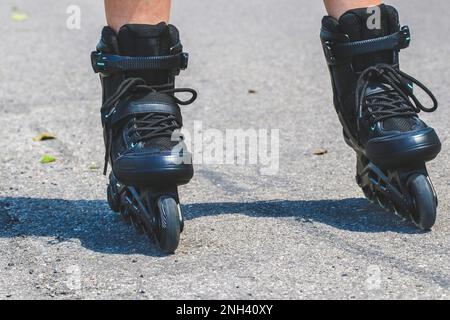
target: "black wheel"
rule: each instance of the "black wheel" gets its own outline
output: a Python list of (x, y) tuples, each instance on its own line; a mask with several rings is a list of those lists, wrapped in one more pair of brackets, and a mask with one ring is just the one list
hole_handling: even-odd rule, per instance
[[(180, 233), (182, 233), (184, 229), (185, 222), (184, 220), (184, 216), (181, 214), (180, 230)], [(181, 213), (181, 209), (178, 203), (178, 209), (180, 212)]]
[(376, 198), (379, 205), (382, 208), (386, 211), (389, 212), (395, 212), (395, 208), (393, 203), (387, 198), (383, 195), (378, 193)]
[(410, 214), (406, 211), (404, 209), (400, 208), (395, 205), (393, 209), (395, 214), (401, 218), (406, 220), (410, 219)]
[(119, 212), (120, 210), (120, 202), (119, 195), (118, 195), (116, 187), (110, 182), (107, 188), (107, 199), (110, 209), (115, 212)]
[(369, 201), (373, 203), (376, 201), (376, 197), (375, 195), (369, 186), (366, 186), (361, 188), (364, 194), (365, 198)]
[(122, 218), (127, 224), (131, 224), (131, 216), (129, 210), (127, 206), (122, 206), (120, 209), (120, 214)]
[(167, 253), (174, 253), (178, 246), (179, 245), (181, 229), (182, 219), (180, 210), (178, 204), (174, 198), (167, 196), (162, 196), (157, 200), (158, 214), (158, 222), (157, 239), (160, 246), (163, 251)]
[(140, 234), (144, 234), (145, 232), (146, 231), (144, 226), (140, 220), (136, 215), (132, 214), (131, 213), (130, 218), (131, 223), (139, 235)]
[(427, 231), (431, 229), (435, 223), (436, 219), (437, 211), (437, 203), (435, 194), (433, 189), (428, 178), (422, 174), (418, 174), (411, 177), (408, 182), (408, 186), (413, 199), (414, 207), (413, 211), (411, 214), (413, 222), (421, 229)]

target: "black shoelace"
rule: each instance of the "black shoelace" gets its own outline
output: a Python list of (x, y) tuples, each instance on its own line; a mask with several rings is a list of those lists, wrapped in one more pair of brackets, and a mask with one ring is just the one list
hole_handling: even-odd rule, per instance
[[(409, 75), (387, 64), (379, 64), (368, 68), (362, 72), (357, 82), (356, 95), (356, 102), (358, 110), (359, 119), (363, 117), (364, 110), (369, 110), (371, 116), (369, 124), (373, 125), (378, 122), (389, 118), (400, 117), (409, 117), (414, 116), (421, 111), (428, 112), (432, 112), (436, 110), (438, 106), (438, 102), (432, 92), (424, 85), (416, 79)], [(433, 103), (432, 107), (428, 108), (423, 105), (414, 94), (412, 87), (413, 84), (417, 85), (429, 96)], [(376, 93), (366, 97), (366, 91), (369, 85), (374, 79), (384, 84), (389, 86), (392, 90)], [(358, 122), (358, 133), (359, 131), (359, 121)]]
[[(163, 93), (171, 95), (177, 104), (182, 105), (188, 105), (194, 102), (197, 97), (197, 93), (194, 89), (186, 88), (174, 88), (172, 83), (161, 85), (150, 86), (146, 84), (145, 80), (140, 78), (128, 78), (121, 83), (115, 94), (105, 101), (101, 110), (108, 110), (108, 114), (104, 115), (104, 119), (107, 132), (105, 154), (104, 174), (106, 175), (109, 158), (111, 152), (112, 142), (113, 130), (110, 124), (110, 119), (112, 115), (116, 110), (118, 104), (124, 97), (145, 91)], [(135, 143), (145, 142), (159, 137), (171, 137), (174, 130), (180, 128), (175, 116), (155, 113), (150, 113), (140, 116), (135, 116), (129, 124), (131, 133), (134, 134)], [(190, 93), (192, 96), (187, 100), (181, 100), (174, 95), (177, 93)]]

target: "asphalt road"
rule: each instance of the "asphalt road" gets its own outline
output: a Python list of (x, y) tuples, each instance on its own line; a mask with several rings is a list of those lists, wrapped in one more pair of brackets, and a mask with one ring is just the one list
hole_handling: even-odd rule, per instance
[[(139, 235), (109, 210), (105, 198), (106, 179), (101, 173), (103, 147), (99, 114), (101, 92), (97, 76), (91, 72), (89, 56), (97, 41), (104, 21), (102, 2), (89, 0), (51, 1), (1, 0), (0, 5), (0, 243), (0, 299), (51, 298), (177, 299), (186, 298), (308, 299), (313, 298), (359, 299), (450, 298), (450, 195), (449, 138), (450, 73), (448, 36), (450, 27), (445, 18), (450, 12), (447, 1), (392, 1), (400, 10), (403, 23), (411, 25), (413, 45), (402, 54), (403, 69), (430, 86), (440, 101), (441, 107), (436, 113), (422, 117), (437, 130), (443, 142), (443, 152), (428, 166), (440, 200), (439, 217), (433, 233), (421, 233), (409, 224), (367, 203), (354, 181), (354, 154), (342, 141), (341, 130), (333, 109), (329, 80), (318, 37), (320, 22), (324, 10), (320, 1), (192, 0), (175, 2), (172, 20), (180, 29), (185, 48), (191, 55), (190, 68), (180, 76), (179, 85), (196, 88), (200, 94), (197, 103), (183, 109), (186, 130), (193, 132), (195, 121), (202, 121), (203, 129), (280, 129), (280, 163), (278, 175), (261, 175), (261, 165), (197, 164), (194, 181), (180, 190), (187, 225), (177, 255), (164, 256), (143, 236)], [(81, 29), (66, 28), (67, 7), (73, 3), (81, 8)], [(31, 138), (43, 131), (55, 133), (57, 140), (34, 142)], [(13, 6), (28, 13), (28, 19), (21, 22), (10, 19)], [(38, 161), (45, 152), (57, 158), (56, 162), (44, 165)], [(316, 148), (329, 150), (324, 156), (313, 155)]]

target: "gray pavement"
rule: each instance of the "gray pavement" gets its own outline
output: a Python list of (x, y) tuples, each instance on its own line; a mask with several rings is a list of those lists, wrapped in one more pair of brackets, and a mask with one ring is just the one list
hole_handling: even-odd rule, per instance
[[(51, 1), (1, 0), (0, 5), (0, 246), (0, 299), (52, 298), (65, 299), (121, 299), (244, 298), (305, 299), (314, 298), (359, 299), (450, 298), (450, 220), (448, 122), (450, 114), (449, 43), (444, 41), (450, 32), (446, 17), (450, 15), (448, 1), (392, 1), (400, 10), (403, 23), (411, 26), (413, 37), (412, 47), (402, 54), (403, 68), (433, 89), (441, 104), (439, 111), (422, 117), (437, 130), (443, 141), (443, 153), (428, 166), (440, 200), (438, 221), (432, 233), (421, 233), (409, 224), (366, 202), (354, 181), (354, 154), (342, 141), (341, 130), (333, 109), (329, 80), (318, 37), (321, 17), (324, 13), (321, 1), (193, 0), (175, 2), (172, 22), (180, 28), (185, 49), (191, 53), (190, 68), (180, 76), (179, 85), (196, 88), (200, 94), (197, 103), (183, 109), (186, 128), (192, 132), (194, 121), (203, 121), (204, 128), (280, 129), (280, 172), (274, 176), (260, 175), (260, 166), (197, 165), (194, 181), (180, 190), (187, 226), (177, 255), (164, 256), (143, 236), (139, 235), (109, 210), (105, 198), (106, 178), (90, 164), (102, 165), (103, 149), (99, 112), (101, 90), (97, 78), (90, 70), (89, 52), (94, 48), (104, 21), (102, 2), (89, 0)], [(81, 30), (66, 29), (66, 8), (72, 4), (81, 6)], [(14, 6), (30, 14), (26, 21), (19, 22), (9, 19)], [(34, 142), (31, 138), (42, 131), (55, 132), (57, 140)], [(38, 161), (45, 152), (55, 156), (56, 162), (44, 165)], [(320, 147), (329, 150), (323, 157), (314, 155), (313, 150)]]

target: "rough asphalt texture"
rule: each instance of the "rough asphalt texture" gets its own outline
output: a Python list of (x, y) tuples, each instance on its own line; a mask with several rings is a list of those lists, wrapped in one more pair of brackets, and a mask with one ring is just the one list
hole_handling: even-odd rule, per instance
[[(409, 224), (367, 202), (354, 181), (354, 154), (344, 143), (333, 107), (329, 80), (318, 37), (321, 16), (325, 13), (321, 1), (193, 0), (175, 2), (172, 22), (179, 27), (185, 47), (191, 56), (190, 68), (180, 76), (179, 85), (197, 88), (200, 94), (197, 103), (183, 109), (186, 129), (192, 132), (194, 120), (203, 120), (203, 128), (255, 128), (280, 129), (280, 173), (274, 176), (262, 176), (258, 166), (197, 165), (195, 180), (180, 190), (184, 213), (187, 220), (180, 247), (176, 255), (164, 256), (143, 236), (138, 234), (109, 209), (105, 200), (106, 179), (99, 169), (90, 169), (92, 162), (102, 166), (103, 147), (99, 114), (101, 92), (97, 76), (91, 72), (89, 56), (97, 41), (104, 21), (102, 2), (89, 0), (51, 1), (1, 0), (0, 5), (0, 128), (0, 299), (51, 298), (177, 299), (190, 298), (310, 299), (314, 298), (361, 299), (450, 298), (450, 221), (448, 121), (450, 115), (449, 44), (441, 41), (450, 33), (448, 20), (436, 18), (450, 16), (448, 1), (392, 1), (400, 10), (403, 23), (412, 26), (413, 46), (402, 54), (403, 68), (432, 88), (442, 107), (433, 115), (422, 115), (437, 130), (443, 142), (443, 153), (428, 166), (440, 200), (439, 217), (433, 233), (421, 233)], [(66, 29), (66, 9), (71, 4), (79, 5), (82, 11), (81, 31)], [(42, 131), (50, 131), (58, 135), (56, 140), (34, 143), (31, 138)], [(29, 14), (27, 21), (15, 22), (9, 18), (14, 5)], [(58, 158), (54, 164), (41, 165), (38, 160), (46, 152)], [(319, 147), (329, 150), (324, 156), (315, 156), (312, 151)]]

